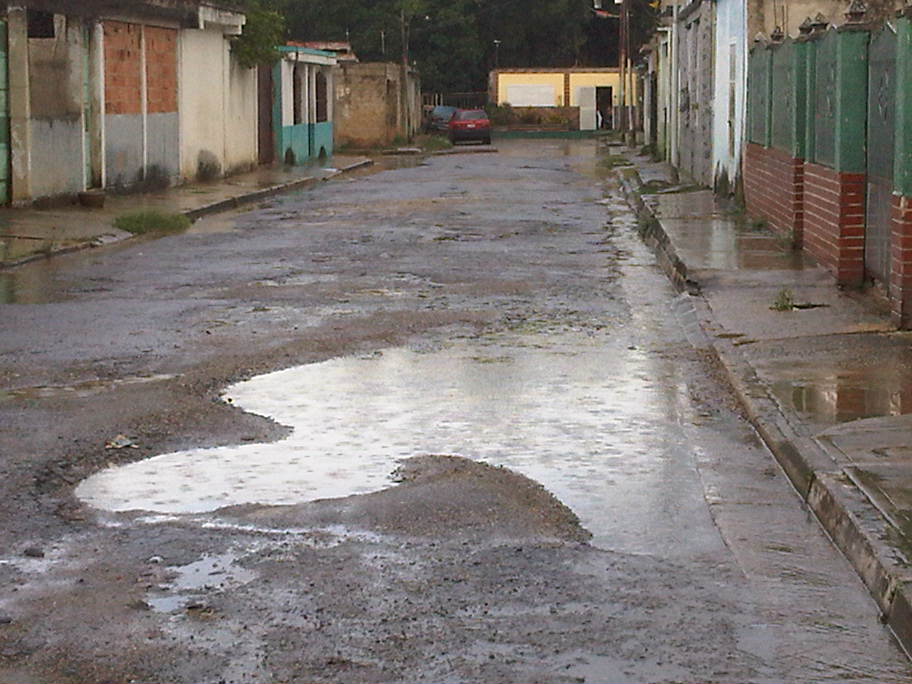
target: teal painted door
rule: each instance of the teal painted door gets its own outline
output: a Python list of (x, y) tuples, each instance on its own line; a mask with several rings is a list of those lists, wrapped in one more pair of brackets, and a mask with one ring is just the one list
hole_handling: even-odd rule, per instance
[(4, 19), (0, 24), (0, 205), (7, 205), (10, 201), (10, 136), (9, 105), (9, 91), (7, 38), (8, 34), (7, 23)]

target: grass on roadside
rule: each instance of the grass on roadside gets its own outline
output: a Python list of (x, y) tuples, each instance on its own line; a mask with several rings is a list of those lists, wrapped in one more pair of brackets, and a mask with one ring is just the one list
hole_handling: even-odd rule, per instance
[(453, 147), (452, 143), (444, 136), (427, 134), (416, 136), (414, 141), (416, 145), (426, 152), (434, 152), (449, 149)]
[(114, 219), (114, 226), (134, 234), (143, 234), (151, 232), (176, 232), (188, 228), (192, 222), (189, 218), (181, 214), (166, 213), (158, 210), (142, 210), (120, 215)]

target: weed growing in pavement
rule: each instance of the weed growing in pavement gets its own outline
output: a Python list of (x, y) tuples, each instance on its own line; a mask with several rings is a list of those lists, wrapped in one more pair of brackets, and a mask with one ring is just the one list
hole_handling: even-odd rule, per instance
[(795, 303), (794, 296), (791, 290), (787, 288), (782, 288), (777, 295), (773, 303), (771, 309), (778, 311), (792, 311), (795, 307)]
[(121, 215), (114, 219), (114, 227), (136, 234), (142, 234), (152, 232), (175, 232), (188, 228), (192, 222), (189, 218), (181, 214), (171, 214), (155, 210), (142, 210)]

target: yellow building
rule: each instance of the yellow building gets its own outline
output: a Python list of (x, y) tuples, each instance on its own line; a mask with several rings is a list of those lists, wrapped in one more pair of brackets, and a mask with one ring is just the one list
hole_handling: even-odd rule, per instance
[[(584, 130), (610, 126), (616, 108), (620, 106), (620, 76), (618, 67), (602, 68), (508, 68), (491, 71), (489, 78), (489, 99), (498, 105), (509, 104), (514, 107), (580, 107), (580, 128)], [(636, 92), (628, 92), (625, 98), (629, 107), (636, 101)]]

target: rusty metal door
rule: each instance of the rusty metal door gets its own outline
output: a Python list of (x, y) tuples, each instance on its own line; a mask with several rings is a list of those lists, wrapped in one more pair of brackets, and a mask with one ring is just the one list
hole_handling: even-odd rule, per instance
[(891, 267), (891, 219), (895, 126), (896, 76), (896, 55), (897, 43), (895, 31), (889, 24), (872, 36), (869, 49), (867, 136), (867, 179), (865, 245), (865, 266), (866, 276), (888, 284)]
[(257, 72), (258, 95), (258, 160), (260, 164), (271, 164), (275, 157), (274, 119), (275, 99), (272, 66), (260, 65)]

